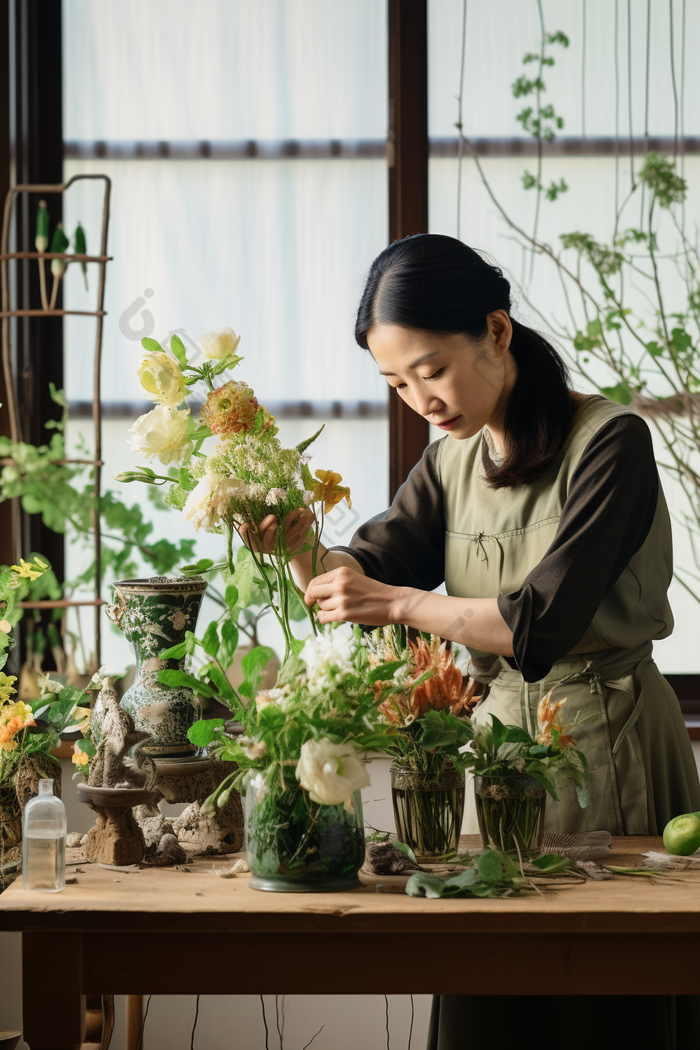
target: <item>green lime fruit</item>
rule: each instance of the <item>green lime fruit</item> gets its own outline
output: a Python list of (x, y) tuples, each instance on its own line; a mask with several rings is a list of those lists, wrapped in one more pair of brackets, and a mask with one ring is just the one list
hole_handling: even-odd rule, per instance
[(681, 856), (688, 856), (700, 849), (700, 817), (695, 813), (691, 813), (674, 817), (667, 825), (663, 834), (663, 843), (667, 851), (671, 854)]

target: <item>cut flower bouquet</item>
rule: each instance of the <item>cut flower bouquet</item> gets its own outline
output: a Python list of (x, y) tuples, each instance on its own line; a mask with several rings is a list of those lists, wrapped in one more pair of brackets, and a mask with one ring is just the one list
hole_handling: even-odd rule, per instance
[(507, 852), (531, 852), (539, 847), (544, 831), (544, 817), (547, 794), (557, 802), (556, 780), (567, 779), (573, 782), (579, 804), (583, 809), (589, 804), (587, 760), (567, 730), (574, 728), (575, 722), (564, 727), (556, 718), (566, 699), (552, 701), (553, 687), (538, 704), (538, 732), (535, 738), (524, 728), (504, 724), (494, 715), (490, 715), (490, 725), (475, 726), (472, 740), (464, 749), (468, 767), (474, 775), (477, 813), (484, 846)]

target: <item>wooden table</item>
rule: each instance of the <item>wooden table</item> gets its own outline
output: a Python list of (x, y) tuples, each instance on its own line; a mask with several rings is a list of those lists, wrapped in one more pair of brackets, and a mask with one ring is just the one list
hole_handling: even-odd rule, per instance
[[(224, 857), (190, 861), (190, 871), (148, 868), (129, 875), (87, 865), (60, 894), (29, 893), (16, 882), (0, 898), (0, 930), (23, 932), (24, 1036), (33, 1050), (65, 1050), (85, 1046), (85, 1002), (92, 1004), (87, 1033), (97, 1047), (110, 1022), (104, 1021), (99, 998), (108, 994), (409, 993), (494, 993), (496, 973), (499, 993), (542, 994), (544, 974), (548, 994), (700, 994), (700, 874), (690, 873), (664, 884), (623, 877), (502, 900), (431, 900), (411, 898), (385, 886), (368, 886), (337, 894), (277, 894), (250, 890), (246, 875), (224, 880), (212, 872), (227, 863)], [(642, 851), (662, 848), (660, 838), (614, 839), (610, 863), (625, 865), (637, 862)]]

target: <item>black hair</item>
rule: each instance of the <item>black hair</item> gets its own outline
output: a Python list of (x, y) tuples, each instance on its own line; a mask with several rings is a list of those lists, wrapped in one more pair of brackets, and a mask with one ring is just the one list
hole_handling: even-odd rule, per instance
[[(356, 318), (355, 339), (362, 348), (369, 349), (367, 335), (373, 326), (384, 324), (441, 333), (463, 333), (478, 343), (488, 335), (487, 314), (500, 309), (511, 314), (511, 288), (502, 271), (460, 240), (439, 234), (417, 234), (395, 242), (382, 251), (370, 268)], [(518, 366), (518, 375), (507, 406), (505, 418), (506, 447), (502, 464), (497, 467), (484, 451), (484, 466), (487, 480), (494, 488), (515, 486), (539, 479), (562, 447), (570, 429), (573, 410), (569, 372), (560, 355), (543, 335), (511, 318), (513, 329), (510, 350)]]

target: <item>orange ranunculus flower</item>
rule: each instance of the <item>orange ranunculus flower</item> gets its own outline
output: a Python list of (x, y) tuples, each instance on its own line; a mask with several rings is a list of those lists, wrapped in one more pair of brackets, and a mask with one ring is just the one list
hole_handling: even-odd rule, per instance
[[(401, 725), (409, 714), (414, 720), (421, 718), (429, 709), (438, 710), (450, 708), (454, 715), (468, 714), (474, 700), (474, 686), (469, 679), (465, 680), (455, 664), (453, 654), (439, 637), (433, 636), (430, 645), (421, 637), (417, 643), (409, 642), (413, 654), (414, 670), (411, 681), (415, 681), (430, 669), (434, 670), (432, 676), (413, 690), (410, 697), (410, 707), (405, 711), (406, 705), (398, 695), (388, 697), (378, 708), (390, 722)], [(380, 693), (383, 683), (375, 683), (375, 690)]]
[(76, 741), (73, 746), (73, 754), (71, 758), (72, 762), (77, 766), (86, 766), (89, 762), (89, 757), (87, 753), (80, 750)]
[(5, 704), (0, 710), (0, 749), (11, 751), (16, 749), (17, 745), (15, 737), (19, 731), (35, 724), (31, 708), (25, 703), (19, 701), (12, 704)]
[[(232, 380), (209, 393), (200, 415), (201, 422), (209, 427), (213, 433), (224, 436), (253, 429), (260, 406), (251, 387), (242, 382)], [(271, 423), (272, 417), (267, 414), (267, 418), (264, 422), (264, 427)]]
[(555, 721), (556, 714), (566, 701), (566, 697), (555, 703), (551, 701), (552, 689), (539, 702), (537, 713), (538, 723), (538, 730), (537, 743), (548, 746), (552, 744), (552, 729), (557, 730), (560, 734), (560, 744), (562, 748), (571, 745), (575, 745), (574, 738), (563, 733), (565, 728)]
[(333, 471), (323, 470), (315, 470), (315, 476), (318, 480), (313, 482), (312, 490), (315, 501), (324, 501), (324, 513), (328, 513), (335, 505), (345, 499), (349, 508), (351, 508), (350, 488), (338, 485), (342, 480), (342, 475)]

